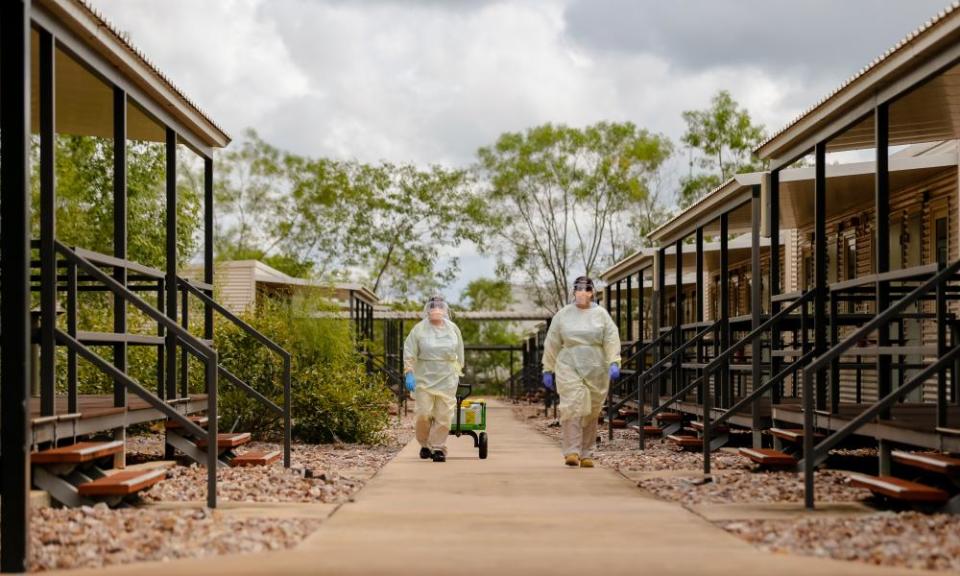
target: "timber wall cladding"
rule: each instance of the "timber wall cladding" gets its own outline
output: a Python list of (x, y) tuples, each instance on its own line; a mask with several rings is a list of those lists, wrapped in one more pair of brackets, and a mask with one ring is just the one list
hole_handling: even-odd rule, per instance
[[(891, 192), (890, 222), (891, 238), (891, 268), (895, 269), (936, 262), (935, 230), (937, 218), (946, 217), (948, 225), (947, 245), (948, 261), (959, 258), (960, 231), (957, 220), (957, 175), (952, 171)], [(829, 282), (847, 280), (845, 241), (851, 237), (855, 238), (856, 276), (872, 275), (874, 254), (873, 226), (874, 208), (835, 215), (827, 220)], [(813, 224), (798, 230), (794, 238), (793, 252), (799, 256), (787, 263), (800, 289), (811, 285), (812, 279), (808, 277), (811, 264)], [(936, 323), (930, 319), (905, 326), (907, 345), (936, 345)], [(856, 370), (841, 370), (841, 402), (854, 402), (856, 398)], [(872, 401), (877, 399), (876, 374), (872, 368), (861, 371), (862, 401)], [(914, 395), (912, 401), (935, 402), (936, 378), (925, 383), (921, 394)], [(874, 313), (873, 303), (861, 303), (856, 306), (856, 312)], [(951, 301), (948, 312), (956, 314), (960, 311), (959, 304)], [(933, 313), (935, 308), (931, 302), (923, 305), (922, 312)], [(853, 328), (841, 331), (840, 339)], [(894, 373), (894, 384), (898, 383), (898, 375)], [(909, 378), (910, 370), (904, 375)]]

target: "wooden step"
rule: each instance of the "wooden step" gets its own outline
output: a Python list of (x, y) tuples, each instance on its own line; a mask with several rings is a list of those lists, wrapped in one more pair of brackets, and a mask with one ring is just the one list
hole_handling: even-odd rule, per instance
[(619, 416), (626, 419), (636, 419), (639, 414), (637, 410), (633, 409), (625, 409), (621, 408), (619, 411)]
[[(251, 441), (251, 435), (248, 431), (243, 433), (224, 433), (218, 434), (218, 448), (222, 450), (235, 448), (243, 445)], [(201, 438), (196, 443), (198, 447), (205, 447), (207, 444), (206, 438)]]
[(625, 429), (627, 425), (626, 420), (621, 418), (615, 418), (611, 420), (611, 427), (615, 429)]
[(945, 503), (949, 498), (949, 494), (942, 490), (922, 484), (905, 480), (890, 476), (872, 476), (859, 474), (851, 476), (851, 486), (865, 488), (876, 494), (880, 494), (898, 501), (920, 503)]
[(124, 441), (118, 441), (95, 442), (85, 441), (76, 443), (72, 445), (50, 449), (40, 452), (31, 453), (31, 464), (82, 464), (123, 452), (124, 448)]
[(230, 460), (230, 466), (234, 467), (249, 466), (265, 466), (277, 461), (282, 458), (282, 452), (278, 450), (271, 451), (265, 450), (252, 450), (243, 454), (237, 456)]
[(703, 444), (703, 440), (694, 436), (672, 434), (667, 436), (667, 439), (676, 445), (684, 449), (691, 448), (700, 448)]
[(164, 479), (166, 475), (166, 471), (162, 469), (142, 470), (120, 471), (87, 483), (81, 484), (77, 487), (80, 496), (95, 497), (128, 496), (150, 487)]
[[(770, 434), (778, 438), (794, 443), (803, 443), (804, 433), (802, 428), (793, 429), (789, 429), (772, 427), (767, 430)], [(814, 434), (815, 439), (821, 439), (825, 437), (822, 433), (818, 432)]]
[[(165, 420), (165, 429), (170, 430), (178, 430), (183, 429), (183, 425), (178, 420), (170, 419)], [(208, 417), (204, 416), (192, 416), (187, 419), (205, 429), (205, 428), (209, 421)]]
[[(711, 429), (712, 433), (717, 434), (723, 434), (729, 432), (729, 428), (725, 425), (720, 425), (718, 426), (712, 426)], [(694, 421), (690, 423), (690, 428), (698, 432), (702, 432), (704, 424), (702, 421)]]
[(952, 476), (960, 473), (960, 458), (955, 458), (944, 454), (936, 453), (918, 453), (895, 450), (891, 454), (893, 460), (901, 464), (933, 472)]
[(739, 454), (750, 459), (754, 462), (763, 466), (772, 467), (791, 467), (796, 465), (798, 461), (795, 457), (778, 450), (758, 448), (739, 448)]
[(664, 412), (658, 414), (654, 416), (654, 419), (664, 422), (677, 422), (682, 421), (683, 417), (682, 414), (674, 412)]
[[(644, 428), (644, 432), (645, 436), (660, 436), (663, 430), (659, 427), (650, 425), (646, 425)], [(629, 428), (635, 431), (639, 431), (639, 426), (635, 424), (629, 426)]]

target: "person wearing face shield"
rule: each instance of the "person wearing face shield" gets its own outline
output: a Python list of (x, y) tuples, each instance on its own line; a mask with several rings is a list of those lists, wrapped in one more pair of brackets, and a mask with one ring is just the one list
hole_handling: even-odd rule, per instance
[(593, 302), (594, 286), (590, 277), (581, 276), (574, 282), (574, 302), (559, 310), (551, 321), (545, 342), (542, 361), (544, 386), (558, 392), (563, 455), (567, 466), (593, 467), (592, 453), (598, 424), (598, 417), (609, 388), (610, 379), (619, 379), (619, 370), (621, 345), (617, 327), (606, 310)]
[(416, 438), (421, 447), (419, 455), (423, 459), (431, 458), (436, 462), (444, 462), (446, 458), (446, 441), (456, 406), (456, 391), (464, 364), (464, 345), (460, 330), (449, 318), (449, 309), (442, 296), (433, 296), (424, 307), (424, 319), (414, 326), (404, 342), (404, 364), (405, 384), (408, 390), (414, 393), (416, 422), (415, 426)]

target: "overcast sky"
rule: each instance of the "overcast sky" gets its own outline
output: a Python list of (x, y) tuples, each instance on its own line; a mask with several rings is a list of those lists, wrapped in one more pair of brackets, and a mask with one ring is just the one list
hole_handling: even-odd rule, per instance
[[(703, 108), (718, 89), (727, 89), (770, 131), (776, 130), (947, 5), (945, 0), (673, 0), (538, 0), (506, 2), (475, 0), (91, 0), (182, 89), (235, 138), (250, 126), (272, 144), (300, 153), (363, 160), (465, 165), (471, 162), (478, 147), (494, 142), (499, 134), (549, 122), (582, 125), (600, 120), (630, 121), (678, 140), (683, 131), (681, 111)], [(671, 169), (685, 170), (682, 154)], [(472, 270), (489, 271), (489, 266), (471, 265)]]

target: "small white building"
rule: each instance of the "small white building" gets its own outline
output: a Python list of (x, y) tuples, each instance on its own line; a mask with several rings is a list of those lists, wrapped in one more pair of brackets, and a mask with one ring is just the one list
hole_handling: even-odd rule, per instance
[[(218, 300), (233, 313), (241, 313), (253, 310), (262, 298), (290, 298), (306, 292), (319, 292), (324, 297), (344, 310), (349, 310), (354, 300), (359, 300), (375, 307), (380, 300), (375, 293), (360, 284), (336, 282), (297, 278), (275, 269), (258, 260), (232, 260), (219, 262), (215, 265), (214, 286)], [(185, 276), (192, 279), (202, 278), (202, 268), (191, 266), (184, 271)]]

